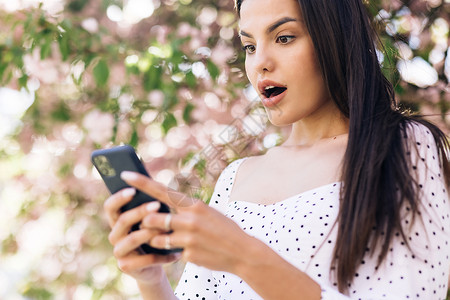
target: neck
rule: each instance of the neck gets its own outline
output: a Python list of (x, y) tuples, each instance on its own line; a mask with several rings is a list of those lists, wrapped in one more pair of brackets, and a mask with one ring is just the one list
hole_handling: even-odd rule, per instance
[(297, 146), (311, 146), (323, 140), (335, 139), (339, 137), (345, 136), (348, 134), (349, 126), (349, 120), (345, 117), (338, 110), (326, 116), (317, 116), (300, 120), (292, 125), (288, 139), (280, 146), (286, 147)]

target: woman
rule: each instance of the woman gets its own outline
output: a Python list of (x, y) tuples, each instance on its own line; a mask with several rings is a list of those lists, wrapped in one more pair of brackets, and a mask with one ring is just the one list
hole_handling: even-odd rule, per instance
[[(373, 36), (363, 4), (359, 0), (337, 1), (314, 0), (238, 0), (236, 4), (240, 18), (240, 36), (246, 55), (245, 65), (248, 78), (259, 94), (271, 122), (275, 125), (292, 125), (291, 133), (285, 142), (262, 155), (236, 160), (223, 171), (217, 183), (209, 206), (171, 191), (158, 183), (134, 173), (123, 173), (121, 177), (131, 185), (174, 207), (178, 211), (174, 215), (157, 213), (159, 203), (152, 203), (119, 215), (119, 208), (131, 198), (135, 190), (127, 189), (112, 196), (106, 202), (105, 207), (112, 230), (109, 237), (121, 270), (136, 278), (144, 299), (305, 299), (445, 299), (450, 263), (450, 207), (448, 193), (450, 165), (444, 151), (449, 149), (444, 135), (435, 126), (417, 118), (407, 117), (395, 109), (392, 88), (382, 74), (376, 57)], [(160, 248), (180, 247), (185, 249), (181, 255), (188, 263), (174, 295), (160, 264), (178, 260), (181, 254), (168, 256), (140, 255), (135, 250), (139, 245), (148, 241), (152, 246)], [(128, 234), (132, 224), (142, 220), (141, 230)]]

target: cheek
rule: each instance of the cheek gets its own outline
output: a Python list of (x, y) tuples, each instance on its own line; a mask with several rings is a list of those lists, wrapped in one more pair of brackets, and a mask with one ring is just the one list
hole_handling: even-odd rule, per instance
[(298, 79), (299, 83), (305, 83), (307, 82), (316, 86), (323, 83), (321, 71), (316, 59), (314, 55), (306, 54), (299, 55), (295, 57), (290, 57), (290, 61), (293, 62), (289, 68), (291, 72), (295, 74)]
[(255, 77), (253, 72), (252, 71), (251, 64), (250, 60), (246, 58), (245, 63), (245, 72), (247, 77), (252, 85), (256, 88), (254, 80), (255, 80), (254, 76)]

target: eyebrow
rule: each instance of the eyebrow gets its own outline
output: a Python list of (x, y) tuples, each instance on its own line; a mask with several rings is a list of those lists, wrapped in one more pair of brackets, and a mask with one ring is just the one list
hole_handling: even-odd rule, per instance
[[(275, 22), (267, 28), (266, 33), (270, 33), (274, 31), (275, 29), (284, 24), (290, 22), (297, 22), (298, 20), (294, 18), (289, 17), (285, 17)], [(252, 35), (244, 31), (240, 30), (239, 35), (241, 36), (245, 36), (251, 38), (252, 38)]]

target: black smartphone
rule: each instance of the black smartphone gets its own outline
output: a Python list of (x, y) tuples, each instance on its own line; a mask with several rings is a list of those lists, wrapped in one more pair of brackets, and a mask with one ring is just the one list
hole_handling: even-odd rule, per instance
[[(124, 145), (122, 146), (118, 146), (107, 149), (102, 149), (93, 151), (91, 158), (93, 164), (97, 169), (110, 192), (112, 194), (130, 186), (120, 178), (121, 171), (131, 171), (140, 173), (146, 176), (150, 177), (141, 161), (137, 155), (133, 147), (128, 145)], [(121, 207), (121, 211), (123, 212), (139, 206), (144, 203), (158, 200), (136, 189), (136, 193), (130, 202)], [(183, 250), (181, 249), (160, 249), (154, 248), (147, 244), (143, 244), (139, 247), (139, 251), (146, 253), (161, 254), (163, 255)], [(160, 202), (161, 206), (158, 211), (162, 213), (169, 213), (170, 211), (169, 207), (165, 204)], [(131, 231), (139, 230), (139, 223), (133, 225)]]

